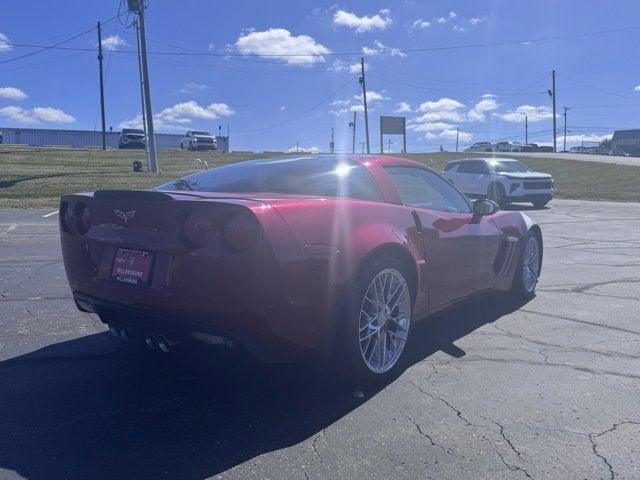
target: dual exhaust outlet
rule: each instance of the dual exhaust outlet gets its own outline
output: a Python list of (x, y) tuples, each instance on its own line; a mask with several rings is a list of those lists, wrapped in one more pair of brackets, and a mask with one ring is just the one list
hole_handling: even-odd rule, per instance
[[(143, 334), (144, 343), (151, 349), (157, 349), (165, 353), (170, 353), (178, 342), (171, 340), (163, 335), (147, 331)], [(128, 341), (134, 341), (134, 336), (132, 330), (115, 323), (109, 323), (110, 332), (115, 336)]]

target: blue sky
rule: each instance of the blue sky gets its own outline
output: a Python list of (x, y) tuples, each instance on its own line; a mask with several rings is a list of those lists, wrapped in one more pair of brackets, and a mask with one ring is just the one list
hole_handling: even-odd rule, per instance
[[(287, 150), (299, 143), (301, 148), (327, 150), (331, 128), (335, 129), (337, 150), (350, 150), (351, 134), (348, 124), (355, 110), (358, 116), (357, 143), (364, 140), (360, 93), (355, 67), (362, 52), (366, 57), (372, 151), (379, 150), (378, 115), (405, 115), (409, 123), (408, 150), (454, 149), (456, 128), (460, 128), (460, 144), (508, 138), (524, 143), (524, 115), (529, 117), (530, 142), (551, 143), (551, 100), (545, 92), (551, 85), (550, 70), (557, 69), (557, 102), (559, 114), (568, 106), (569, 145), (610, 135), (614, 129), (638, 126), (640, 68), (635, 47), (640, 43), (640, 28), (539, 42), (482, 47), (433, 50), (435, 48), (528, 40), (640, 26), (640, 2), (568, 1), (380, 1), (368, 0), (344, 2), (252, 1), (217, 2), (201, 0), (166, 1), (150, 0), (147, 17), (153, 107), (158, 131), (181, 133), (189, 129), (217, 130), (230, 125), (232, 149)], [(119, 0), (71, 2), (4, 0), (0, 20), (0, 126), (88, 129), (99, 128), (99, 106), (96, 52), (96, 34), (95, 30), (62, 45), (76, 50), (51, 49), (16, 61), (11, 59), (37, 50), (19, 45), (52, 45), (92, 27), (97, 20), (107, 20), (118, 13)], [(140, 104), (134, 33), (121, 22), (113, 20), (104, 25), (107, 125), (117, 129), (139, 123)], [(393, 138), (392, 151), (398, 151), (401, 139)], [(421, 52), (403, 52), (417, 49), (433, 49)]]

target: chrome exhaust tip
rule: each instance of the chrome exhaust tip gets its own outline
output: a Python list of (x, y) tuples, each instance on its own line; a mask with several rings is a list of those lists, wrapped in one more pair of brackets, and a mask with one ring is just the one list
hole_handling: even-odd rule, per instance
[(173, 348), (176, 343), (177, 342), (172, 341), (163, 335), (159, 335), (155, 338), (157, 338), (157, 343), (158, 347), (161, 351), (165, 353), (169, 353)]
[(154, 334), (150, 332), (146, 332), (144, 338), (145, 343), (150, 349), (154, 349), (158, 348), (158, 342)]

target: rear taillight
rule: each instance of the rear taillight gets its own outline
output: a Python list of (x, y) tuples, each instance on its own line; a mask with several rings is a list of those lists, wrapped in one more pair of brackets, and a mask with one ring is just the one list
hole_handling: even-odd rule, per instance
[(207, 244), (212, 237), (214, 232), (213, 222), (208, 217), (201, 213), (196, 212), (188, 215), (185, 220), (183, 226), (183, 235), (189, 246), (196, 247), (201, 247)]
[(77, 232), (82, 235), (86, 234), (89, 229), (91, 224), (90, 213), (89, 208), (85, 204), (81, 203), (77, 203), (74, 209), (75, 224)]
[(222, 237), (225, 244), (235, 251), (239, 252), (248, 250), (255, 242), (259, 234), (259, 226), (256, 220), (245, 214), (234, 214), (227, 219), (222, 230)]

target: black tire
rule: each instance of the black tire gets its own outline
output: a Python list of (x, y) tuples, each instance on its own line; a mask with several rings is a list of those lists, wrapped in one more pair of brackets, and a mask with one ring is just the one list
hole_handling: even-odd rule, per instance
[(541, 201), (537, 202), (532, 202), (532, 203), (534, 207), (539, 209), (543, 208), (547, 205), (548, 201)]
[[(541, 241), (536, 233), (530, 232), (523, 237), (513, 281), (511, 290), (511, 294), (518, 299), (529, 299), (535, 296), (536, 292), (537, 282), (541, 271), (543, 250)], [(527, 260), (527, 246), (529, 241), (535, 241), (537, 245), (537, 272), (532, 272), (535, 277), (535, 281), (532, 286), (527, 284), (525, 280), (525, 272)]]
[(487, 198), (495, 202), (502, 208), (507, 204), (506, 199), (506, 194), (504, 188), (501, 184), (497, 183), (490, 183), (487, 194)]
[[(336, 373), (352, 385), (361, 388), (375, 387), (386, 384), (398, 376), (404, 369), (404, 360), (411, 333), (412, 323), (411, 319), (412, 293), (410, 278), (405, 266), (396, 258), (389, 256), (384, 256), (373, 260), (363, 267), (347, 293), (344, 306), (338, 313), (339, 328), (336, 343), (338, 353), (335, 364)], [(395, 271), (405, 280), (407, 288), (403, 290), (408, 297), (408, 327), (406, 333), (406, 339), (398, 357), (388, 370), (380, 373), (373, 371), (367, 364), (361, 351), (360, 338), (360, 326), (361, 308), (365, 303), (364, 297), (374, 278), (383, 271)], [(392, 337), (385, 333), (385, 340)]]

